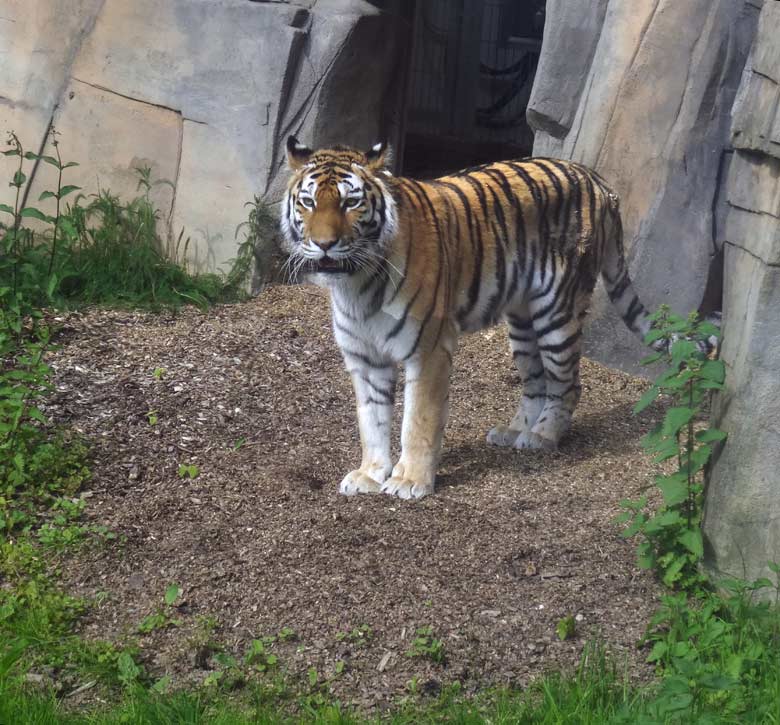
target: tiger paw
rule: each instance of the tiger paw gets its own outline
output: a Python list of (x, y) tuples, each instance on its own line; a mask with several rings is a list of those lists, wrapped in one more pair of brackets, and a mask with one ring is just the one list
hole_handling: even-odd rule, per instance
[(339, 489), (341, 494), (350, 496), (362, 493), (376, 493), (380, 492), (382, 486), (381, 482), (376, 480), (371, 476), (359, 469), (347, 474), (341, 482)]
[(503, 425), (498, 425), (489, 431), (487, 435), (487, 443), (492, 446), (503, 447), (510, 447), (515, 446), (516, 441), (522, 436), (522, 432)]
[(513, 444), (513, 448), (524, 450), (524, 449), (545, 450), (551, 451), (557, 449), (557, 442), (543, 437), (537, 433), (529, 432), (524, 432), (519, 435)]
[(381, 492), (391, 495), (397, 496), (403, 499), (418, 499), (433, 493), (434, 487), (432, 483), (428, 484), (417, 483), (411, 479), (393, 476), (384, 483), (381, 488)]

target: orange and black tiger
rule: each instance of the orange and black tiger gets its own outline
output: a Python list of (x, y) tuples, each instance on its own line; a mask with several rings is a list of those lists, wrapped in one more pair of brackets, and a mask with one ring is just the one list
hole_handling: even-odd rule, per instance
[[(290, 137), (286, 146), (292, 172), (282, 209), (282, 226), (291, 269), (330, 289), (334, 332), (355, 388), (362, 448), (362, 464), (342, 480), (341, 493), (382, 492), (410, 499), (432, 494), (448, 410), (449, 377), (458, 335), (507, 320), (513, 357), (524, 386), (518, 411), (508, 425), (498, 425), (487, 434), (488, 444), (521, 448), (554, 448), (568, 429), (579, 398), (582, 325), (599, 273), (611, 299), (629, 328), (643, 337), (653, 325), (631, 284), (624, 256), (618, 198), (595, 172), (575, 163), (543, 158), (485, 164), (429, 181), (395, 177), (385, 168), (386, 150), (380, 143), (366, 153), (339, 146), (314, 152)], [(398, 363), (406, 367), (401, 458), (393, 465), (390, 434)]]

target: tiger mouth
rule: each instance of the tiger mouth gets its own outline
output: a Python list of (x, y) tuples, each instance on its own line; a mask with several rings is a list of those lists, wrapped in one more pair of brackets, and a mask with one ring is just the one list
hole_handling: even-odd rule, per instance
[(350, 259), (334, 259), (327, 256), (317, 260), (310, 260), (307, 264), (307, 270), (311, 273), (320, 273), (337, 274), (339, 273), (350, 274), (354, 272), (356, 268), (355, 264)]

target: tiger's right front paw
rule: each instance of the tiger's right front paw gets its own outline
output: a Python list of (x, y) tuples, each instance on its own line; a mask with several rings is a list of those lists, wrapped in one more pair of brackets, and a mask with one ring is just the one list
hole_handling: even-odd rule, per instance
[[(358, 469), (347, 474), (342, 481), (339, 488), (341, 494), (350, 496), (362, 493), (377, 493), (381, 491), (381, 486), (387, 475), (380, 481), (375, 480), (370, 474)], [(381, 473), (372, 469), (372, 473)]]

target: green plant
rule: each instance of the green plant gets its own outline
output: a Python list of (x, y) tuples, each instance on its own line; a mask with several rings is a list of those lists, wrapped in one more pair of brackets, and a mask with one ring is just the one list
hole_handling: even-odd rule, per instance
[(180, 464), (178, 468), (178, 474), (180, 478), (184, 478), (193, 479), (197, 478), (200, 472), (198, 466), (193, 464)]
[(416, 636), (412, 641), (411, 648), (404, 654), (410, 658), (423, 658), (428, 659), (439, 664), (443, 664), (446, 660), (445, 650), (443, 641), (434, 637), (433, 627), (429, 625), (416, 629)]
[(298, 635), (296, 631), (289, 627), (282, 627), (277, 636), (278, 641), (282, 642), (289, 641), (295, 641), (298, 639)]
[(358, 647), (365, 645), (373, 639), (373, 631), (371, 627), (365, 623), (347, 632), (340, 632), (336, 634), (336, 641), (346, 641)]
[(629, 524), (622, 534), (627, 539), (638, 534), (643, 538), (638, 547), (638, 563), (641, 568), (655, 569), (666, 586), (694, 590), (704, 584), (704, 578), (699, 569), (699, 562), (703, 555), (703, 544), (700, 526), (701, 522), (705, 467), (712, 453), (712, 443), (724, 440), (727, 434), (714, 428), (706, 428), (701, 420), (709, 391), (722, 388), (724, 379), (723, 361), (710, 359), (700, 350), (696, 341), (718, 334), (718, 329), (709, 323), (699, 321), (695, 312), (683, 319), (663, 307), (654, 316), (655, 328), (645, 337), (648, 344), (665, 341), (664, 350), (647, 357), (644, 363), (667, 362), (667, 368), (654, 382), (634, 408), (637, 413), (645, 409), (661, 394), (671, 397), (673, 405), (667, 409), (663, 421), (644, 437), (643, 447), (654, 456), (654, 463), (676, 460), (676, 470), (655, 476), (655, 483), (662, 495), (663, 503), (654, 513), (647, 512), (648, 498), (620, 501), (625, 511), (617, 520)]
[(152, 614), (146, 616), (140, 623), (137, 628), (138, 633), (147, 634), (153, 631), (173, 627), (179, 627), (183, 622), (179, 619), (171, 616), (172, 609), (176, 601), (181, 595), (182, 591), (180, 586), (176, 584), (171, 584), (166, 589), (163, 600), (165, 606), (159, 608)]
[(561, 641), (570, 639), (575, 635), (576, 627), (576, 622), (573, 616), (569, 615), (559, 620), (556, 626), (556, 634)]
[(268, 642), (261, 639), (253, 639), (243, 659), (244, 665), (260, 672), (264, 672), (276, 666), (278, 662), (277, 656), (268, 650)]

